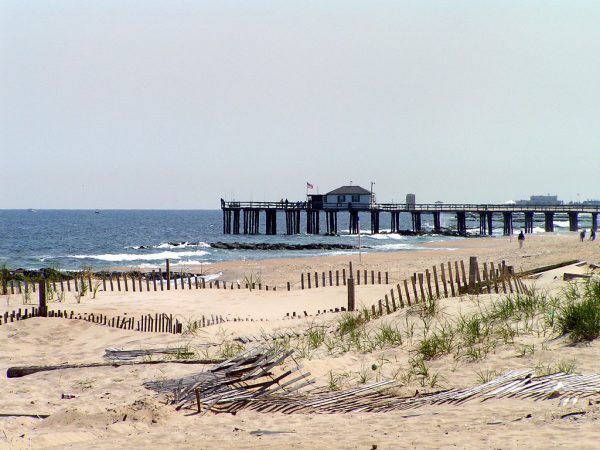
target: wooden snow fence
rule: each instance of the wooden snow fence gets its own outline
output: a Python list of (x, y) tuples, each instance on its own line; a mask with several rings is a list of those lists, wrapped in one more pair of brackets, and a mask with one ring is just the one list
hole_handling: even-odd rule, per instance
[[(368, 311), (363, 311), (367, 319), (393, 313), (398, 310), (418, 304), (424, 304), (437, 299), (454, 297), (468, 294), (475, 295), (488, 293), (521, 294), (526, 295), (530, 294), (529, 288), (523, 283), (521, 275), (515, 273), (512, 266), (507, 266), (504, 260), (497, 264), (485, 262), (479, 265), (476, 257), (471, 257), (467, 264), (461, 261), (443, 263), (419, 273), (415, 273), (408, 279), (398, 281), (383, 297), (373, 304), (366, 307)], [(319, 310), (314, 314), (310, 314), (306, 311), (299, 312), (295, 311), (286, 313), (286, 319), (300, 319), (308, 316), (342, 312), (355, 310), (355, 300), (354, 287), (366, 284), (390, 284), (390, 279), (386, 271), (384, 279), (386, 283), (378, 283), (382, 279), (380, 271), (377, 278), (374, 271), (369, 272), (365, 270), (353, 270), (350, 262), (348, 271), (345, 269), (341, 271), (344, 283), (348, 288), (348, 306)], [(301, 284), (303, 290), (306, 282), (307, 289), (327, 285), (314, 284), (311, 280), (318, 280), (318, 272), (312, 278), (309, 272), (305, 277), (302, 273)], [(323, 272), (323, 280), (334, 279), (333, 276), (326, 278)], [(353, 274), (346, 280), (346, 273)], [(336, 279), (340, 271), (336, 271)]]
[[(498, 398), (512, 398), (536, 400), (560, 399), (561, 404), (575, 402), (579, 399), (600, 394), (600, 374), (584, 375), (558, 373), (536, 377), (533, 370), (510, 371), (486, 383), (474, 387), (447, 390), (410, 397), (398, 397), (389, 389), (398, 385), (396, 381), (388, 380), (341, 391), (314, 389), (299, 393), (298, 391), (312, 383), (294, 359), (294, 367), (277, 376), (270, 373), (273, 367), (282, 365), (291, 356), (291, 351), (268, 352), (263, 349), (253, 349), (216, 366), (208, 371), (184, 378), (162, 382), (144, 383), (145, 387), (171, 396), (171, 404), (176, 405), (176, 409), (194, 409), (203, 414), (209, 411), (223, 413), (234, 413), (244, 408), (258, 412), (301, 413), (319, 413), (386, 412), (417, 408), (427, 405), (452, 404), (456, 405), (475, 400), (483, 401)], [(300, 373), (291, 380), (286, 380), (294, 372)]]
[(35, 306), (30, 308), (26, 308), (10, 311), (6, 311), (2, 314), (0, 314), (0, 325), (14, 322), (24, 320), (30, 318), (39, 316), (39, 310)]
[(434, 266), (423, 273), (415, 273), (408, 279), (400, 282), (379, 300), (368, 308), (368, 315), (375, 317), (390, 314), (400, 309), (418, 304), (424, 304), (438, 299), (458, 296), (468, 294), (475, 295), (489, 293), (520, 294), (527, 295), (531, 292), (523, 282), (520, 276), (516, 274), (511, 266), (507, 266), (503, 260), (495, 266), (493, 262), (479, 265), (476, 258), (471, 258), (466, 270), (463, 261)]
[[(95, 324), (109, 327), (142, 332), (181, 334), (187, 331), (192, 331), (197, 329), (232, 321), (236, 322), (247, 321), (264, 321), (268, 319), (259, 319), (236, 317), (232, 318), (214, 314), (208, 315), (203, 315), (196, 320), (188, 320), (185, 324), (172, 314), (160, 313), (143, 314), (139, 316), (121, 315), (114, 316), (98, 313), (77, 312), (72, 310), (53, 310), (47, 311), (47, 318), (57, 318), (75, 320), (81, 320)], [(34, 317), (40, 317), (39, 308), (32, 307), (15, 310), (0, 315), (0, 325), (20, 321)]]
[[(207, 279), (201, 275), (173, 273), (168, 274), (153, 271), (147, 274), (123, 271), (124, 272), (115, 272), (107, 275), (84, 272), (72, 272), (66, 280), (46, 280), (46, 290), (50, 298), (63, 296), (72, 293), (77, 297), (90, 296), (94, 299), (99, 292), (121, 292), (136, 293), (178, 290), (199, 290), (208, 289), (237, 290), (242, 289), (272, 291), (277, 291), (278, 286), (259, 283), (253, 283), (215, 279)], [(17, 280), (0, 280), (0, 295), (22, 295), (29, 298), (36, 291), (38, 283)], [(287, 290), (291, 290), (292, 284), (287, 282)]]
[(384, 272), (364, 269), (363, 270), (357, 269), (355, 275), (350, 266), (350, 269), (333, 270), (318, 272), (311, 272), (301, 273), (300, 284), (300, 289), (309, 289), (322, 287), (347, 286), (347, 277), (354, 277), (357, 285), (364, 284), (378, 285), (390, 283), (390, 278), (388, 270)]

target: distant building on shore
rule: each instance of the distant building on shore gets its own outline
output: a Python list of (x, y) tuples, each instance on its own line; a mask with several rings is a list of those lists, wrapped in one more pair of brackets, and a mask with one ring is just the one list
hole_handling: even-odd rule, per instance
[(590, 206), (596, 206), (600, 205), (600, 200), (599, 200), (589, 199), (591, 200), (586, 200), (580, 203), (583, 205)]
[(564, 202), (562, 200), (558, 200), (558, 195), (532, 195), (529, 200), (517, 200), (516, 203), (518, 205), (563, 205)]

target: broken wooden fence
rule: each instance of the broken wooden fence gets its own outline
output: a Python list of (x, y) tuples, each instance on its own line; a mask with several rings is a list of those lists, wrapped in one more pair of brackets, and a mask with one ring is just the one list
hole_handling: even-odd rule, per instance
[(255, 347), (240, 354), (203, 372), (177, 379), (144, 383), (144, 387), (169, 395), (169, 403), (176, 405), (176, 409), (195, 409), (201, 414), (211, 411), (216, 412), (233, 412), (244, 407), (249, 402), (276, 394), (285, 395), (297, 393), (315, 382), (309, 378), (310, 373), (305, 371), (292, 356), (294, 350), (272, 349), (265, 347)]
[(395, 380), (387, 380), (340, 391), (332, 391), (324, 389), (308, 389), (314, 382), (293, 357), (291, 350), (274, 350), (263, 346), (246, 351), (206, 371), (177, 379), (144, 383), (145, 387), (169, 396), (167, 401), (179, 409), (195, 410), (200, 414), (215, 412), (234, 413), (244, 408), (260, 412), (303, 413), (387, 412), (448, 403), (459, 405), (468, 401), (508, 397), (537, 400), (560, 398), (564, 402), (600, 394), (600, 375), (585, 375), (558, 373), (536, 377), (533, 370), (510, 371), (486, 383), (473, 387), (453, 389), (410, 397), (398, 397), (389, 388), (398, 386)]

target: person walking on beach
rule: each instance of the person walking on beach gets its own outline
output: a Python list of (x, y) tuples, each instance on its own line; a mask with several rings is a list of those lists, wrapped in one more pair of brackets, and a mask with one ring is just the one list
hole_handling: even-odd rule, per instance
[(588, 238), (592, 241), (595, 241), (596, 235), (596, 231), (592, 228), (590, 231), (590, 238)]
[(585, 239), (586, 235), (586, 229), (584, 229), (580, 232), (580, 237), (582, 243)]
[(525, 236), (523, 230), (521, 230), (518, 236), (519, 247), (520, 249), (523, 248), (524, 243), (525, 239)]

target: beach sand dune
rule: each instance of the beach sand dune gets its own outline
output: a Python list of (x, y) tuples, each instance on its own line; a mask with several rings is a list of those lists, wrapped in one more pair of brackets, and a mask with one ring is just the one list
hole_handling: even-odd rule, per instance
[[(597, 421), (600, 416), (597, 397), (563, 405), (557, 399), (540, 401), (504, 398), (485, 401), (476, 400), (460, 405), (430, 405), (403, 411), (385, 413), (315, 414), (263, 414), (251, 411), (199, 417), (166, 404), (164, 398), (142, 387), (143, 382), (176, 378), (205, 370), (207, 366), (167, 363), (163, 364), (69, 369), (36, 373), (22, 378), (0, 378), (0, 414), (48, 414), (47, 419), (19, 416), (0, 417), (0, 448), (139, 448), (160, 447), (195, 448), (373, 448), (475, 448), (562, 447), (597, 448)], [(347, 292), (342, 286), (300, 291), (182, 290), (163, 292), (98, 293), (97, 298), (84, 297), (80, 302), (68, 295), (64, 303), (52, 303), (50, 307), (91, 313), (140, 315), (155, 312), (173, 313), (186, 320), (203, 315), (217, 314), (226, 317), (250, 317), (256, 321), (228, 322), (183, 335), (135, 332), (96, 325), (76, 320), (34, 318), (0, 326), (0, 359), (2, 370), (14, 366), (101, 362), (106, 348), (144, 349), (186, 347), (199, 355), (214, 356), (239, 349), (238, 336), (267, 336), (286, 330), (302, 333), (314, 326), (325, 327), (333, 340), (341, 315), (328, 313), (315, 316), (316, 311), (345, 305)], [(331, 386), (334, 379), (342, 387), (357, 385), (362, 375), (370, 382), (395, 376), (399, 383), (398, 396), (480, 384), (481, 380), (510, 369), (535, 368), (546, 370), (570, 364), (580, 373), (600, 373), (598, 341), (572, 346), (567, 337), (558, 336), (549, 329), (519, 333), (510, 345), (499, 341), (480, 358), (470, 359), (452, 352), (425, 361), (431, 376), (407, 378), (417, 354), (416, 349), (430, 327), (474, 314), (503, 299), (502, 295), (488, 294), (440, 300), (435, 320), (431, 322), (415, 308), (402, 310), (367, 323), (366, 333), (377, 333), (386, 323), (401, 331), (403, 343), (361, 351), (356, 348), (329, 350), (325, 344), (313, 349), (291, 341), (298, 357), (320, 386)], [(477, 239), (436, 243), (435, 248), (412, 253), (363, 254), (361, 263), (356, 256), (224, 263), (215, 266), (230, 282), (249, 272), (260, 273), (265, 282), (276, 284), (299, 279), (300, 272), (336, 270), (346, 266), (350, 258), (356, 268), (387, 271), (397, 280), (440, 263), (477, 256), (480, 261), (505, 261), (519, 271), (575, 258), (594, 264), (600, 260), (600, 245), (580, 241), (574, 236), (530, 236), (522, 250), (507, 238)], [(588, 265), (555, 269), (525, 282), (539, 290), (559, 295), (565, 284), (562, 273), (586, 273)], [(357, 286), (357, 298), (366, 305), (377, 301), (390, 286)], [(2, 298), (2, 311), (23, 306), (21, 297)], [(311, 314), (300, 319), (286, 319), (286, 313), (294, 312)]]

